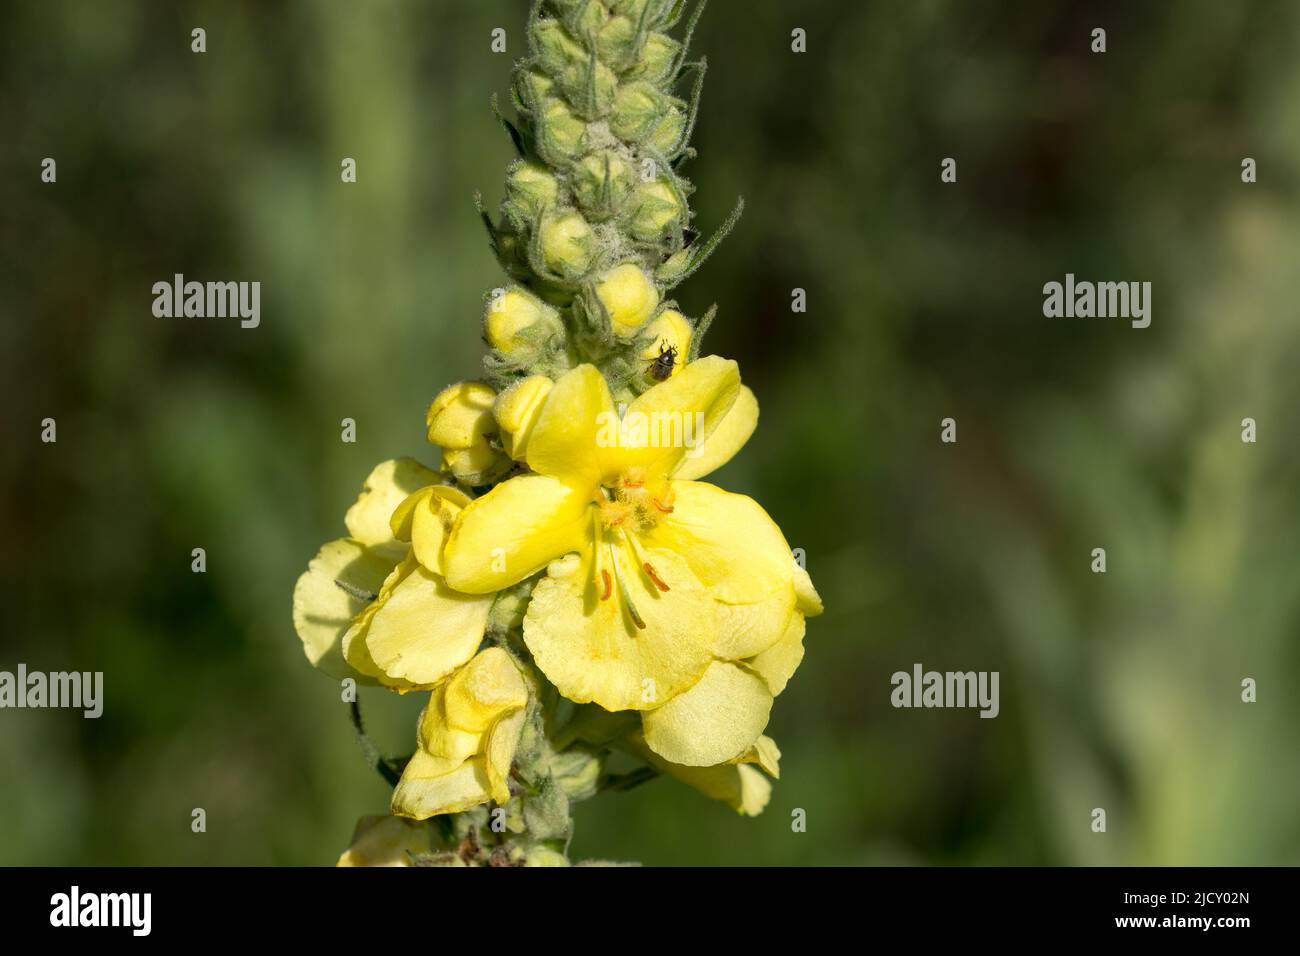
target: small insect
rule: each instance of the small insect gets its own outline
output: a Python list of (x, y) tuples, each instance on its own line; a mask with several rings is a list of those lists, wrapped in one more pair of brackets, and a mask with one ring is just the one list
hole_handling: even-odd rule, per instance
[(664, 382), (672, 375), (679, 353), (677, 348), (672, 345), (666, 345), (661, 341), (659, 345), (659, 353), (656, 357), (647, 361), (647, 374), (657, 382)]

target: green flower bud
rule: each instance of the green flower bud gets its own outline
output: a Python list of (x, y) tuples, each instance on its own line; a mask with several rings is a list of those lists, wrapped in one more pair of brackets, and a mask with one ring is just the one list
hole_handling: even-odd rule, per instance
[(600, 59), (617, 67), (628, 63), (632, 56), (634, 43), (636, 39), (636, 24), (627, 17), (617, 16), (610, 19), (596, 37), (596, 47)]
[(553, 5), (564, 21), (572, 35), (582, 37), (593, 35), (601, 31), (611, 16), (601, 0), (553, 0)]
[(621, 140), (637, 143), (644, 141), (655, 132), (662, 116), (671, 106), (672, 98), (644, 80), (626, 84), (620, 88), (615, 98), (610, 124), (611, 129)]
[(636, 61), (627, 72), (625, 78), (631, 80), (644, 80), (659, 86), (671, 78), (672, 71), (681, 50), (681, 44), (664, 33), (650, 33)]
[(488, 630), (497, 634), (504, 634), (521, 626), (535, 581), (526, 580), (497, 593), (489, 614)]
[[(673, 0), (611, 0), (608, 5), (614, 14), (625, 16), (634, 23), (640, 22), (643, 12), (646, 12), (647, 23), (654, 25), (662, 21), (671, 7)], [(647, 6), (651, 7), (649, 11), (644, 11)]]
[(670, 106), (661, 118), (649, 140), (650, 144), (661, 153), (668, 155), (677, 149), (685, 132), (686, 118), (684, 111), (675, 106)]
[(665, 284), (670, 284), (685, 272), (690, 263), (692, 250), (688, 247), (677, 252), (661, 264), (655, 271), (656, 280)]
[(537, 20), (533, 28), (532, 35), (538, 58), (544, 70), (553, 77), (558, 77), (574, 66), (580, 66), (587, 63), (589, 55), (580, 43), (572, 37), (559, 20), (551, 18)]
[(573, 171), (571, 185), (579, 207), (595, 220), (609, 219), (624, 203), (631, 194), (636, 181), (635, 173), (631, 165), (617, 153), (611, 150), (604, 150), (586, 155)]
[(562, 853), (541, 844), (537, 844), (529, 848), (524, 854), (523, 863), (524, 867), (570, 867), (569, 859)]
[(545, 167), (537, 163), (522, 160), (515, 163), (510, 169), (506, 184), (507, 198), (530, 219), (535, 219), (546, 208), (558, 204), (559, 182)]
[(575, 745), (564, 751), (556, 754), (550, 760), (551, 775), (571, 801), (580, 801), (595, 795), (604, 766), (605, 760), (600, 750)]
[(683, 205), (669, 180), (662, 178), (646, 183), (640, 184), (635, 191), (632, 203), (634, 213), (628, 225), (629, 230), (636, 239), (646, 242), (655, 242), (668, 231), (670, 223), (680, 220), (683, 213)]
[(526, 244), (514, 230), (509, 220), (503, 220), (498, 228), (496, 235), (496, 248), (498, 260), (503, 269), (511, 276), (518, 279), (526, 279), (530, 273)]
[(618, 80), (610, 68), (598, 61), (594, 64), (595, 76), (594, 85), (591, 80), (593, 65), (589, 60), (580, 65), (575, 65), (559, 75), (559, 84), (566, 97), (589, 119), (595, 119), (606, 114), (612, 106), (618, 87)]
[(543, 261), (550, 270), (566, 279), (578, 279), (587, 272), (593, 261), (596, 246), (594, 233), (584, 218), (577, 212), (570, 211), (551, 215), (545, 218), (540, 229), (540, 247)]
[(528, 109), (535, 112), (539, 110), (546, 98), (554, 95), (555, 81), (542, 71), (537, 69), (525, 70), (520, 69), (516, 74), (514, 82), (516, 93)]
[[(612, 105), (618, 86), (617, 77), (607, 65), (592, 58), (591, 52), (570, 33), (560, 21), (549, 18), (537, 21), (533, 29), (533, 39), (539, 61), (546, 72), (555, 79), (561, 91), (574, 108), (590, 120), (604, 115)], [(604, 9), (599, 3), (591, 3), (585, 10), (598, 10), (600, 18), (606, 17)], [(588, 35), (585, 27), (580, 24), (579, 35)], [(604, 25), (604, 19), (597, 18), (599, 22), (595, 30)], [(590, 21), (591, 16), (580, 14)]]
[(582, 154), (586, 125), (562, 99), (552, 97), (543, 101), (536, 120), (539, 152), (550, 165), (559, 166), (575, 160)]

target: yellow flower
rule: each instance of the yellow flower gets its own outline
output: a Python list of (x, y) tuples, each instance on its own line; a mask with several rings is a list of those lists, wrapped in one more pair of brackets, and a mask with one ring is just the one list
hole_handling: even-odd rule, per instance
[(564, 696), (579, 703), (594, 702), (607, 710), (639, 710), (647, 746), (672, 763), (700, 767), (724, 763), (752, 748), (767, 723), (770, 707), (801, 652), (803, 615), (820, 610), (810, 581), (795, 564), (781, 531), (755, 501), (696, 480), (734, 456), (756, 425), (757, 403), (741, 385), (736, 363), (711, 356), (687, 365), (681, 373), (643, 393), (619, 419), (605, 380), (593, 366), (581, 366), (557, 380), (528, 438), (526, 460), (534, 473), (509, 479), (466, 507), (456, 519), (442, 557), (448, 583), (466, 593), (492, 593), (546, 569), (531, 598), (524, 624), (524, 639), (539, 667)]
[(350, 537), (326, 543), (296, 585), (293, 604), (294, 623), (310, 661), (335, 679), (352, 678), (363, 684), (379, 684), (403, 691), (432, 685), (471, 658), (482, 640), (493, 599), (491, 595), (455, 593), (442, 577), (441, 546), (456, 515), (471, 500), (457, 489), (434, 484), (441, 476), (408, 458), (385, 462), (375, 468), (345, 519)]
[(650, 277), (635, 263), (623, 263), (606, 273), (595, 286), (595, 293), (609, 317), (614, 332), (621, 337), (631, 337), (652, 315), (660, 302), (660, 294)]
[(351, 846), (339, 857), (336, 867), (409, 867), (414, 865), (413, 856), (432, 852), (433, 847), (428, 825), (397, 817), (376, 815), (363, 817), (358, 821)]
[(494, 406), (494, 415), (501, 429), (501, 440), (506, 452), (514, 459), (522, 461), (525, 457), (528, 439), (544, 404), (553, 386), (552, 380), (543, 375), (534, 375), (516, 382), (499, 395)]
[(693, 333), (692, 324), (679, 312), (672, 309), (663, 309), (646, 328), (644, 334), (651, 340), (639, 355), (647, 364), (659, 357), (661, 350), (676, 349), (676, 358), (671, 375), (677, 374), (685, 364)]
[(434, 688), (418, 725), (418, 748), (405, 769), (392, 797), (392, 813), (421, 820), (435, 815), (459, 812), (492, 800), (502, 805), (511, 799), (507, 780), (525, 717), (528, 687), (506, 650), (494, 647), (481, 651), (443, 683)]
[(459, 479), (470, 485), (486, 484), (503, 473), (509, 466), (509, 459), (491, 446), (489, 439), (498, 429), (491, 410), (497, 394), (489, 386), (476, 382), (465, 382), (450, 386), (436, 396), (426, 414), (428, 441), (443, 448), (443, 465)]

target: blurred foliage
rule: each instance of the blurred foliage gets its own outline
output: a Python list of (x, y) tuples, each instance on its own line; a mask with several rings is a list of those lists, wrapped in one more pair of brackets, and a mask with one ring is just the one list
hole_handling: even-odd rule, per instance
[[(580, 806), (574, 855), (673, 863), (1296, 864), (1300, 859), (1296, 681), (1300, 678), (1300, 496), (1297, 286), (1300, 282), (1300, 8), (1290, 2), (803, 3), (717, 1), (696, 36), (711, 64), (692, 165), (701, 230), (720, 222), (739, 193), (749, 201), (742, 226), (678, 297), (692, 314), (720, 304), (709, 349), (737, 358), (764, 408), (760, 431), (718, 482), (757, 497), (803, 550), (829, 611), (810, 625), (805, 663), (773, 713), (784, 773), (765, 815), (747, 821), (667, 780)], [(0, 574), (16, 608), (0, 645), (0, 668), (104, 670), (107, 704), (98, 722), (60, 711), (0, 712), (0, 864), (332, 864), (359, 815), (384, 809), (388, 788), (364, 766), (334, 684), (308, 667), (288, 620), (291, 586), (319, 543), (342, 532), (342, 515), (374, 462), (424, 450), (422, 410), (441, 385), (477, 374), (481, 294), (501, 282), (471, 201), (477, 188), (494, 204), (511, 149), (488, 104), (508, 83), (509, 59), (489, 52), (490, 30), (501, 25), (520, 56), (525, 0), (203, 3), (20, 0), (0, 7), (0, 209), (0, 371), (4, 392)], [(919, 662), (932, 669), (1001, 671), (1002, 715), (891, 709), (889, 675)], [(1153, 325), (1042, 318), (1042, 284), (1064, 277), (1153, 281)], [(263, 323), (153, 318), (151, 284), (179, 272), (198, 280), (260, 280)], [(366, 694), (367, 717), (394, 752), (407, 743), (420, 701)], [(958, 419), (958, 445), (939, 443), (939, 420)], [(1090, 54), (1088, 33), (1106, 26), (1110, 52)], [(958, 184), (938, 182), (943, 156), (958, 158)], [(339, 183), (341, 157), (357, 158), (359, 183)], [(1241, 157), (1258, 159), (1259, 184), (1240, 183)], [(1089, 573), (1091, 548), (1108, 549), (1109, 573)], [(58, 185), (38, 181), (43, 157), (58, 159)], [(44, 416), (58, 419), (58, 444), (38, 442)], [(1107, 808), (1109, 833), (1090, 833), (1090, 810)], [(1244, 416), (1259, 421), (1259, 444), (1239, 441)], [(790, 53), (792, 27), (808, 30), (809, 53)], [(1244, 676), (1259, 681), (1259, 703), (1239, 702)], [(191, 548), (207, 548), (208, 573), (190, 573)], [(356, 445), (338, 440), (342, 417), (359, 422)], [(808, 290), (808, 314), (790, 314), (794, 287)], [(192, 27), (207, 29), (207, 54), (190, 53)], [(207, 834), (190, 832), (193, 807), (207, 810)], [(808, 832), (791, 833), (792, 809), (807, 810)]]

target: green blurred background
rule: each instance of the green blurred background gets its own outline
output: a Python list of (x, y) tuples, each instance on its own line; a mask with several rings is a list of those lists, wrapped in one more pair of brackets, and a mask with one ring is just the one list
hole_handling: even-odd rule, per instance
[[(805, 663), (777, 705), (769, 731), (784, 748), (783, 775), (765, 815), (749, 821), (667, 779), (580, 805), (573, 854), (668, 864), (1272, 864), (1300, 862), (1299, 562), (1300, 389), (1294, 369), (1300, 356), (1300, 7), (1291, 2), (789, 3), (717, 0), (696, 35), (711, 64), (690, 175), (704, 232), (745, 195), (747, 216), (706, 268), (677, 292), (689, 313), (720, 305), (708, 349), (736, 358), (764, 408), (759, 432), (716, 480), (760, 499), (806, 558), (829, 610), (810, 625)], [(501, 281), (471, 200), (477, 189), (495, 206), (512, 148), (488, 107), (522, 50), (526, 0), (172, 3), (20, 0), (0, 7), (0, 366), (4, 404), (0, 578), (15, 614), (3, 627), (0, 669), (104, 670), (107, 706), (97, 722), (66, 711), (0, 711), (0, 864), (332, 864), (359, 817), (386, 808), (387, 788), (363, 763), (334, 683), (308, 667), (289, 621), (292, 584), (380, 459), (412, 453), (433, 464), (422, 411), (442, 385), (478, 374), (481, 294)], [(931, 669), (1000, 671), (1002, 714), (891, 708), (889, 675), (919, 662)], [(1041, 286), (1069, 271), (1086, 280), (1151, 280), (1154, 324), (1043, 318)], [(153, 317), (151, 284), (180, 272), (193, 279), (261, 281), (262, 325)], [(420, 701), (366, 693), (367, 716), (389, 752), (406, 752)], [(359, 183), (340, 184), (341, 157), (357, 158)], [(939, 161), (958, 159), (958, 184), (940, 184)], [(1088, 52), (1092, 27), (1108, 29), (1108, 53)], [(508, 29), (509, 55), (489, 51), (492, 28)], [(1108, 549), (1109, 573), (1089, 573), (1092, 548)], [(939, 443), (943, 417), (958, 419), (958, 444)], [(58, 444), (38, 441), (44, 417), (58, 419)], [(58, 184), (39, 182), (43, 157), (57, 158)], [(190, 573), (191, 548), (207, 549), (208, 573)], [(1240, 702), (1241, 678), (1258, 680), (1259, 702)], [(1091, 808), (1107, 808), (1108, 833), (1091, 833)], [(1258, 160), (1259, 183), (1240, 182), (1244, 156)], [(808, 314), (791, 314), (791, 289), (807, 290)], [(1259, 421), (1258, 444), (1239, 440), (1245, 416)], [(207, 54), (189, 52), (194, 26), (207, 29)], [(357, 444), (339, 441), (343, 417), (358, 421)], [(790, 52), (792, 28), (808, 31), (808, 53)], [(207, 833), (190, 832), (192, 808), (207, 810)], [(807, 833), (791, 832), (793, 809), (807, 811)]]

